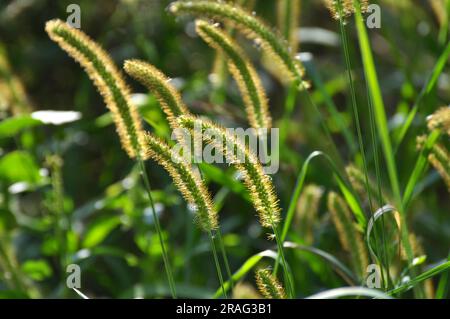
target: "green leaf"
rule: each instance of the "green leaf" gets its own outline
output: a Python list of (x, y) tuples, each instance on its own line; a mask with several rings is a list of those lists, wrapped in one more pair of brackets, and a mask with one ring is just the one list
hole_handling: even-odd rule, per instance
[(389, 295), (392, 295), (401, 293), (406, 291), (412, 288), (418, 284), (424, 281), (449, 269), (450, 269), (450, 261), (447, 261), (423, 273), (412, 279), (406, 283), (388, 292)]
[(95, 246), (102, 242), (110, 233), (114, 229), (121, 223), (119, 216), (102, 216), (89, 225), (88, 229), (85, 234), (82, 247), (89, 248)]
[(22, 271), (34, 280), (39, 281), (45, 280), (45, 279), (50, 277), (53, 273), (53, 272), (50, 266), (47, 261), (40, 259), (38, 260), (29, 260), (25, 262), (22, 266)]
[(21, 131), (25, 129), (31, 128), (40, 125), (44, 124), (39, 120), (35, 119), (28, 115), (19, 115), (12, 117), (8, 118), (0, 122), (0, 139), (12, 137), (16, 135)]
[(41, 179), (39, 172), (39, 167), (32, 156), (28, 152), (24, 151), (14, 151), (7, 154), (0, 159), (0, 180), (4, 180), (8, 185), (19, 182), (26, 182), (32, 184), (37, 184)]

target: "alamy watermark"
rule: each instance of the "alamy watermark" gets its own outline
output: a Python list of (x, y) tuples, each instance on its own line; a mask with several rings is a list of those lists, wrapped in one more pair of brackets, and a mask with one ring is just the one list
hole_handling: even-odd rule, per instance
[(66, 11), (66, 12), (71, 14), (66, 18), (66, 23), (75, 28), (80, 29), (81, 27), (81, 9), (79, 5), (77, 4), (71, 4), (67, 6)]
[(195, 123), (193, 130), (178, 128), (173, 131), (171, 139), (177, 141), (172, 150), (176, 156), (171, 159), (177, 163), (181, 157), (184, 161), (196, 163), (223, 164), (233, 165), (246, 163), (246, 161), (254, 162), (258, 161), (263, 167), (264, 173), (269, 175), (277, 173), (279, 169), (279, 128), (268, 129), (238, 128), (225, 128), (225, 135), (215, 129), (202, 129), (201, 124)]

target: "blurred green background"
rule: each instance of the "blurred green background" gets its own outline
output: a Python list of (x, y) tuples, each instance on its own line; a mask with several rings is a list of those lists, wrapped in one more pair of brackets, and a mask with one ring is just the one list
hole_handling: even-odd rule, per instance
[[(44, 30), (45, 21), (55, 18), (67, 19), (66, 7), (73, 1), (18, 0), (1, 2), (0, 10), (0, 297), (78, 297), (65, 286), (66, 275), (65, 264), (78, 263), (82, 270), (82, 292), (93, 297), (168, 297), (160, 249), (144, 190), (141, 185), (137, 168), (122, 149), (110, 117), (101, 98), (83, 70), (54, 43), (50, 40)], [(229, 127), (246, 127), (245, 112), (236, 86), (230, 77), (223, 88), (214, 87), (210, 77), (216, 55), (194, 32), (193, 18), (176, 18), (166, 11), (169, 1), (145, 0), (75, 1), (81, 8), (81, 29), (102, 45), (121, 68), (124, 59), (137, 58), (151, 62), (170, 77), (194, 113), (206, 115)], [(393, 135), (420, 91), (446, 42), (440, 35), (440, 18), (428, 1), (379, 1), (382, 8), (382, 29), (369, 30)], [(329, 111), (327, 99), (312, 76), (319, 77), (352, 133), (354, 129), (337, 25), (320, 1), (302, 1), (299, 36), (301, 52), (310, 52), (313, 58), (307, 64), (312, 96), (331, 129), (344, 163), (361, 163), (361, 158), (345, 138)], [(183, 297), (210, 297), (219, 286), (209, 249), (208, 238), (192, 223), (192, 216), (167, 174), (152, 161), (147, 165), (179, 292)], [(220, 208), (220, 222), (232, 270), (237, 270), (250, 255), (275, 247), (260, 226), (244, 189), (233, 177), (233, 171), (227, 166), (207, 173), (210, 188)], [(450, 247), (450, 203), (446, 187), (433, 170), (422, 181), (422, 192), (409, 210), (410, 227), (420, 240), (427, 256), (427, 265), (440, 261), (448, 255)], [(273, 178), (283, 209), (287, 206), (303, 161), (312, 151), (326, 147), (317, 116), (306, 100), (301, 98), (289, 120), (288, 139), (281, 145), (281, 169)], [(300, 251), (289, 251), (287, 255), (295, 277), (298, 296), (303, 297), (321, 290), (346, 285), (329, 265), (316, 256)], [(450, 98), (450, 80), (447, 68), (440, 78), (438, 88), (427, 98), (397, 156), (401, 185), (406, 183), (416, 159), (415, 136), (426, 132), (425, 118)], [(255, 62), (268, 95), (275, 128), (280, 126), (287, 88), (263, 68), (258, 47), (238, 35), (238, 41)], [(319, 205), (313, 241), (308, 244), (328, 252), (346, 263), (348, 257), (339, 244), (323, 198)], [(354, 28), (350, 28), (352, 62), (362, 118), (365, 144), (369, 145), (367, 97)], [(138, 103), (147, 128), (166, 138), (171, 134), (154, 97), (140, 94), (133, 97)], [(28, 115), (37, 110), (78, 111), (82, 119), (62, 125), (43, 124)], [(311, 168), (306, 181), (322, 186), (325, 191), (338, 189), (324, 163), (317, 161)], [(276, 26), (276, 1), (256, 1), (254, 11), (270, 25)], [(146, 89), (127, 77), (132, 92), (148, 94)], [(294, 226), (289, 239), (305, 245), (304, 239)], [(373, 150), (369, 147), (369, 170), (374, 174)], [(253, 273), (249, 273), (243, 281), (254, 286)], [(239, 297), (255, 292), (241, 288)], [(383, 186), (389, 185), (383, 169)]]

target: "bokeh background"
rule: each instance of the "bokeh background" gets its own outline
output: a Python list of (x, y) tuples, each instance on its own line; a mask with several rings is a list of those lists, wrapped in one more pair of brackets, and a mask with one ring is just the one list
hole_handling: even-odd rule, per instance
[[(0, 297), (50, 297), (77, 298), (76, 294), (65, 286), (65, 263), (77, 263), (82, 269), (82, 292), (93, 297), (163, 297), (168, 295), (160, 251), (145, 193), (140, 183), (137, 168), (122, 149), (110, 116), (101, 98), (82, 69), (49, 39), (44, 29), (45, 21), (54, 18), (67, 19), (66, 7), (76, 1), (8, 0), (0, 3)], [(193, 18), (176, 18), (166, 11), (169, 1), (147, 0), (78, 0), (81, 11), (81, 29), (102, 45), (120, 67), (125, 59), (137, 58), (149, 61), (168, 75), (194, 113), (205, 115), (229, 127), (246, 127), (245, 113), (236, 85), (230, 77), (220, 89), (211, 82), (216, 54), (195, 34)], [(442, 12), (433, 9), (432, 1), (394, 0), (378, 2), (382, 8), (382, 29), (369, 30), (393, 134), (419, 92), (447, 40), (439, 34)], [(192, 216), (167, 174), (154, 163), (148, 161), (147, 166), (171, 258), (179, 292), (186, 297), (209, 297), (219, 288), (207, 237), (192, 223)], [(337, 25), (320, 1), (302, 1), (299, 35), (301, 56), (307, 57), (309, 74), (319, 78), (352, 133), (354, 128)], [(243, 187), (235, 180), (228, 166), (207, 175), (210, 188), (220, 208), (220, 220), (232, 270), (236, 270), (253, 254), (274, 247), (274, 242), (267, 241), (267, 231), (261, 228)], [(449, 200), (447, 189), (436, 172), (430, 171), (422, 182), (422, 192), (410, 208), (410, 226), (419, 239), (427, 256), (427, 264), (437, 263), (448, 255), (450, 246)], [(288, 139), (282, 147), (281, 170), (272, 177), (283, 208), (287, 207), (302, 163), (311, 152), (326, 146), (317, 116), (306, 100), (300, 98), (289, 122)], [(300, 297), (346, 284), (329, 265), (316, 256), (300, 251), (288, 253)], [(401, 185), (406, 183), (417, 156), (415, 137), (426, 131), (425, 118), (438, 107), (447, 103), (450, 96), (450, 80), (448, 69), (440, 76), (438, 88), (427, 98), (397, 156)], [(294, 226), (290, 239), (319, 248), (346, 262), (348, 257), (339, 244), (336, 231), (327, 212), (326, 201), (321, 199), (314, 225), (314, 238), (308, 244)], [(237, 35), (238, 40), (257, 67), (270, 100), (270, 109), (276, 126), (281, 125), (287, 88), (264, 68), (258, 46)], [(127, 79), (148, 129), (167, 139), (170, 133), (156, 100), (131, 78)], [(327, 100), (313, 80), (312, 96), (331, 129), (344, 164), (361, 162), (361, 158), (349, 145), (329, 111)], [(367, 98), (354, 28), (349, 28), (352, 60), (363, 126), (365, 144), (369, 145)], [(60, 125), (36, 123), (28, 115), (39, 110), (77, 111), (82, 119)], [(324, 163), (317, 162), (308, 174), (308, 182), (321, 186), (325, 192), (337, 189)], [(277, 26), (276, 1), (256, 1), (254, 11), (270, 25)], [(255, 296), (253, 272), (244, 277), (238, 296)], [(369, 169), (374, 172), (373, 154), (369, 154)], [(383, 169), (383, 187), (390, 185)], [(20, 120), (7, 123), (13, 116)]]

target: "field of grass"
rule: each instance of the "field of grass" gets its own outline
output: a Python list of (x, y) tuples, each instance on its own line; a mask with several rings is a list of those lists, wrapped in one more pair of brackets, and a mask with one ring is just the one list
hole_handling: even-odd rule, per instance
[[(387, 298), (450, 299), (450, 100), (449, 37), (450, 0), (220, 0), (120, 0), (78, 1), (75, 9), (67, 7), (74, 1), (13, 0), (0, 3), (0, 298), (309, 298)], [(195, 154), (176, 152), (176, 146), (194, 147), (198, 141), (226, 159), (225, 164), (197, 159)], [(224, 128), (253, 128), (266, 145), (255, 151)], [(273, 170), (268, 173), (259, 152), (269, 152)], [(200, 140), (187, 140), (184, 134), (202, 132)], [(74, 22), (79, 7), (80, 29), (65, 22)]]

